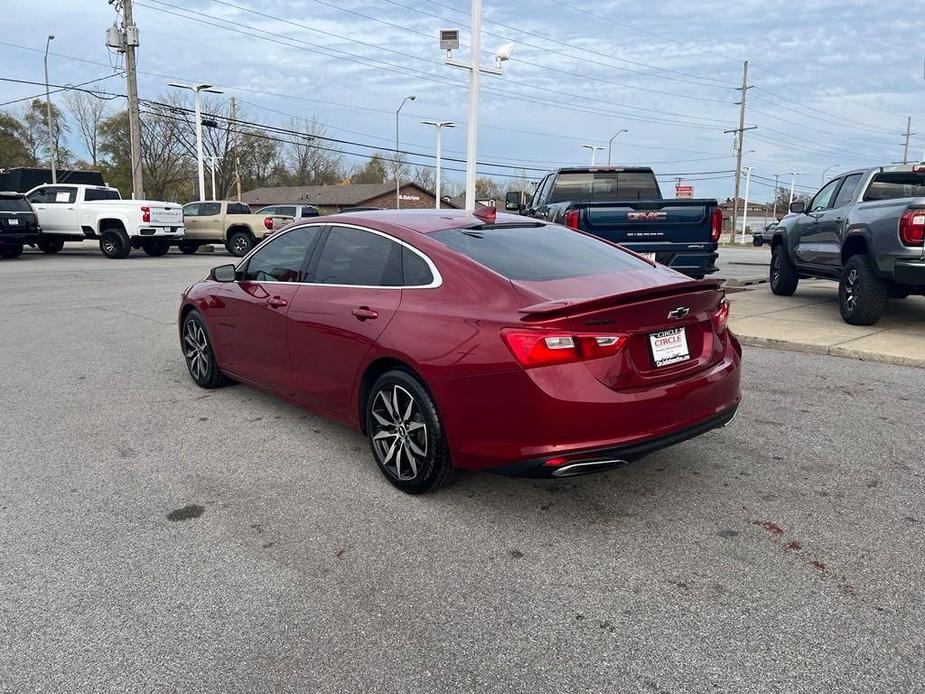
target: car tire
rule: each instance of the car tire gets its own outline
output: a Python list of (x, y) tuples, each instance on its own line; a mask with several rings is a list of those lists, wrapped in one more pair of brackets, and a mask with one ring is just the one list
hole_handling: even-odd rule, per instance
[(759, 237), (753, 237), (753, 246), (757, 247), (761, 247), (763, 244), (763, 240)]
[(190, 376), (197, 385), (206, 389), (212, 389), (230, 384), (231, 380), (222, 374), (216, 360), (214, 351), (208, 329), (202, 316), (198, 311), (193, 310), (184, 318), (181, 330), (181, 348)]
[(57, 254), (63, 249), (64, 243), (64, 239), (40, 239), (37, 244), (38, 248), (44, 253), (49, 254)]
[(888, 296), (888, 284), (876, 275), (869, 255), (859, 254), (850, 258), (844, 266), (839, 284), (839, 305), (842, 318), (846, 323), (854, 325), (872, 325), (878, 322), (882, 316)]
[(181, 252), (188, 255), (196, 254), (199, 249), (199, 244), (195, 242), (183, 241), (178, 244), (178, 247)]
[(124, 229), (114, 228), (103, 229), (100, 239), (100, 247), (101, 251), (107, 258), (116, 259), (123, 259), (128, 257), (131, 251), (131, 242)]
[(799, 277), (786, 251), (784, 244), (779, 244), (773, 248), (770, 269), (769, 281), (773, 294), (780, 296), (792, 296), (798, 287)]
[(379, 377), (371, 388), (366, 406), (366, 430), (375, 462), (388, 481), (400, 490), (410, 494), (426, 493), (447, 485), (458, 479), (460, 472), (451, 463), (447, 442), (441, 419), (431, 395), (415, 376), (403, 370), (391, 370)]
[(154, 257), (159, 257), (167, 254), (170, 249), (170, 244), (168, 240), (162, 239), (150, 239), (142, 241), (142, 250), (148, 255)]
[(246, 231), (236, 231), (229, 238), (226, 247), (231, 254), (237, 257), (244, 257), (254, 246), (254, 240), (250, 233)]
[(16, 245), (9, 245), (0, 249), (0, 257), (7, 259), (13, 259), (22, 255), (24, 248), (22, 244), (18, 244)]

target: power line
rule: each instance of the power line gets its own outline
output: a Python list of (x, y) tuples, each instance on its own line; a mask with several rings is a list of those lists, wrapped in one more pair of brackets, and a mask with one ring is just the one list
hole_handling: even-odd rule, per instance
[[(91, 84), (110, 79), (117, 76), (116, 74), (112, 74), (97, 78), (73, 85), (70, 85), (52, 90), (48, 94), (58, 93), (65, 90), (79, 88)], [(45, 96), (45, 91), (38, 94), (11, 100), (6, 102), (0, 103), (0, 107), (4, 107), (13, 104), (31, 100)], [(27, 84), (34, 84), (33, 82), (7, 78), (2, 81)]]

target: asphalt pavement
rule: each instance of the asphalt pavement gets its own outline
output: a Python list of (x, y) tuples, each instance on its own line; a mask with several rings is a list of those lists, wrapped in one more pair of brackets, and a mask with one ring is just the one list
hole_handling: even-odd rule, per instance
[(727, 245), (721, 246), (718, 251), (719, 255), (716, 263), (718, 270), (715, 276), (727, 279), (737, 279), (758, 278), (767, 279), (769, 272), (769, 265), (771, 257), (770, 246), (766, 244), (756, 248), (749, 243), (734, 247)]
[(407, 497), (382, 480), (361, 435), (244, 385), (204, 392), (190, 381), (179, 351), (175, 319), (181, 290), (227, 256), (206, 255), (106, 260), (88, 243), (85, 251), (0, 261), (0, 355), (3, 361), (0, 432), (0, 692), (676, 692), (925, 692), (925, 460), (922, 455), (925, 370), (747, 347), (744, 356), (744, 404), (732, 425), (610, 473), (553, 482), (469, 474), (449, 489), (424, 497)]

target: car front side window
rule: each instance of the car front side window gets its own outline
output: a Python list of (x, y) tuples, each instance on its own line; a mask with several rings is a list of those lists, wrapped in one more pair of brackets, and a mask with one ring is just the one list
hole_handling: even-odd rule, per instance
[(842, 179), (835, 179), (823, 187), (816, 195), (813, 199), (808, 212), (814, 212), (823, 210), (828, 208), (836, 190)]
[(301, 282), (303, 267), (306, 259), (312, 252), (321, 232), (322, 226), (312, 226), (295, 229), (280, 235), (268, 242), (250, 258), (243, 273), (243, 280), (257, 282)]

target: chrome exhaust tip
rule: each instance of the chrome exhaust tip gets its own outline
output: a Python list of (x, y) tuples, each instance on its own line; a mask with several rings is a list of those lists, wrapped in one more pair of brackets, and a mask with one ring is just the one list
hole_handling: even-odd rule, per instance
[(628, 461), (615, 459), (611, 460), (601, 460), (583, 461), (564, 465), (554, 470), (552, 474), (553, 477), (563, 477), (574, 476), (619, 467), (628, 464)]

